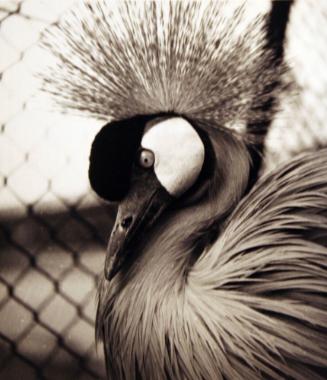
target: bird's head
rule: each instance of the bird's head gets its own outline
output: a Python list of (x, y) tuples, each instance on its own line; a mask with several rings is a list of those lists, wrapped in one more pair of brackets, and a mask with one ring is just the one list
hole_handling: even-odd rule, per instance
[[(273, 2), (270, 12), (268, 3), (258, 12), (249, 11), (247, 2), (207, 1), (169, 1), (137, 2), (121, 1), (82, 1), (80, 8), (68, 15), (51, 32), (46, 34), (44, 44), (50, 50), (52, 58), (43, 86), (65, 110), (73, 109), (101, 120), (116, 120), (106, 125), (96, 137), (91, 154), (90, 176), (92, 188), (104, 199), (119, 202), (117, 220), (110, 239), (105, 272), (109, 279), (123, 266), (131, 247), (135, 248), (137, 239), (142, 239), (142, 232), (172, 208), (180, 210), (202, 204), (194, 213), (194, 221), (202, 232), (214, 219), (223, 220), (256, 177), (267, 131), (278, 106), (279, 95), (284, 85), (281, 74), (285, 71), (283, 51), (286, 24), (291, 2)], [(252, 139), (253, 145), (245, 147), (247, 139)], [(188, 230), (189, 236), (199, 236), (194, 231)]]
[(229, 133), (222, 130), (196, 126), (186, 118), (176, 115), (153, 115), (151, 116), (137, 116), (126, 120), (109, 123), (99, 132), (93, 143), (90, 158), (89, 176), (92, 187), (101, 197), (109, 201), (118, 202), (118, 211), (109, 241), (105, 266), (105, 277), (110, 280), (117, 274), (129, 257), (131, 249), (142, 239), (144, 235), (168, 208), (177, 211), (201, 204), (205, 215), (199, 216), (199, 224), (213, 216), (216, 220), (226, 215), (246, 189), (250, 175), (250, 159), (246, 146)]

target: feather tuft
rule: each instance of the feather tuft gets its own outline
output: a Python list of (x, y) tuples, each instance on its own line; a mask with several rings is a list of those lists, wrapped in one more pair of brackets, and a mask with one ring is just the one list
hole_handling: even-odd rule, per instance
[(67, 14), (60, 23), (45, 34), (43, 44), (50, 52), (55, 61), (44, 75), (44, 91), (52, 94), (56, 102), (64, 108), (86, 113), (101, 120), (122, 120), (136, 115), (169, 112), (184, 116), (198, 123), (204, 122), (216, 127), (227, 128), (241, 135), (258, 134), (256, 128), (246, 129), (246, 125), (257, 126), (269, 120), (274, 110), (270, 100), (280, 91), (280, 75), (284, 68), (277, 59), (266, 35), (269, 28), (269, 14), (264, 14), (250, 20), (245, 17), (245, 1), (236, 1), (230, 11), (231, 3), (227, 1), (127, 1), (83, 1), (78, 8)]

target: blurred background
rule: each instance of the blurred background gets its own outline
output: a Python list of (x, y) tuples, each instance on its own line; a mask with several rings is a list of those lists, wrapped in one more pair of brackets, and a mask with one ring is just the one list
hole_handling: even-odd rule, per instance
[(38, 84), (32, 73), (43, 57), (37, 44), (43, 30), (58, 20), (60, 16), (73, 2), (65, 0), (59, 1), (0, 1), (0, 330), (0, 380), (57, 379), (94, 379), (103, 378), (104, 372), (101, 346), (96, 353), (94, 339), (94, 327), (97, 279), (103, 268), (104, 248), (110, 230), (112, 215), (97, 199), (89, 188), (87, 172), (90, 145), (99, 127), (97, 122), (49, 112), (33, 97)]
[[(74, 0), (0, 0), (0, 380), (61, 379), (104, 379), (102, 350), (100, 346), (96, 352), (94, 340), (94, 324), (96, 305), (96, 286), (99, 274), (103, 270), (104, 250), (114, 216), (113, 210), (99, 200), (89, 188), (87, 174), (89, 149), (94, 136), (101, 126), (97, 121), (48, 111), (46, 105), (34, 98), (39, 81), (32, 74), (43, 59), (38, 43), (44, 29), (58, 21), (65, 10), (73, 5)], [(288, 32), (287, 57), (296, 86), (296, 94), (290, 99), (283, 99), (280, 112), (269, 133), (267, 147), (267, 170), (303, 150), (327, 144), (327, 2), (323, 0), (297, 0), (292, 15)]]

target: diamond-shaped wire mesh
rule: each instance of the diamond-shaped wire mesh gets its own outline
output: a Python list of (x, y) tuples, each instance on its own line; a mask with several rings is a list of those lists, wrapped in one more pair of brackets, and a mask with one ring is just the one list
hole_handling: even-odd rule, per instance
[[(97, 278), (103, 267), (104, 248), (113, 219), (113, 211), (100, 203), (90, 190), (87, 178), (87, 164), (90, 145), (99, 125), (94, 121), (48, 113), (30, 105), (33, 96), (34, 80), (32, 73), (35, 63), (41, 59), (36, 45), (43, 30), (58, 19), (63, 11), (75, 0), (0, 0), (0, 294), (0, 379), (104, 379), (104, 369), (101, 346), (96, 353), (94, 338), (95, 301)], [(268, 146), (268, 168), (304, 149), (326, 143), (327, 89), (327, 4), (324, 0), (298, 0), (293, 10), (289, 31), (287, 54), (299, 92), (294, 101), (285, 103), (269, 135)]]
[(40, 0), (0, 1), (0, 187), (0, 379), (100, 379), (105, 376), (101, 346), (96, 354), (94, 339), (94, 327), (97, 278), (102, 269), (104, 245), (112, 223), (112, 211), (102, 206), (89, 189), (87, 174), (88, 149), (98, 126), (76, 119), (48, 113), (37, 108), (31, 109), (29, 104), (37, 85), (33, 76), (34, 63), (38, 60), (37, 43), (43, 30), (58, 19), (63, 11), (71, 5), (72, 1), (44, 1)]

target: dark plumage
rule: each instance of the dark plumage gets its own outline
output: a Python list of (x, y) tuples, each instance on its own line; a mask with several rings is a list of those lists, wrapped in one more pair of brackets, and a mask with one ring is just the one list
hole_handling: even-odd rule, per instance
[(108, 245), (104, 277), (101, 281), (97, 319), (97, 336), (104, 340), (108, 379), (281, 379), (323, 379), (327, 363), (326, 345), (327, 317), (326, 254), (327, 150), (302, 156), (263, 178), (251, 189), (257, 178), (263, 152), (265, 135), (278, 105), (278, 96), (283, 87), (283, 56), (286, 27), (292, 1), (273, 2), (270, 12), (249, 22), (245, 21), (246, 5), (227, 1), (190, 2), (172, 1), (150, 2), (86, 2), (46, 35), (45, 44), (56, 58), (44, 85), (61, 105), (105, 120), (106, 124), (95, 138), (91, 149), (89, 174), (93, 189), (106, 200), (119, 202), (117, 217)]

